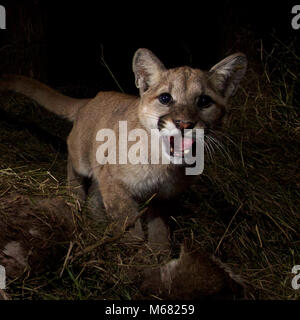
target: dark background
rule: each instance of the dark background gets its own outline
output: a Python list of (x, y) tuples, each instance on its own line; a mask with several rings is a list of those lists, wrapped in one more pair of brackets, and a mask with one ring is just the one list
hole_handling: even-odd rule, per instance
[(140, 1), (136, 3), (129, 1), (80, 1), (76, 2), (35, 0), (21, 1), (11, 0), (0, 2), (5, 6), (7, 13), (7, 30), (0, 30), (0, 73), (17, 73), (31, 76), (60, 88), (73, 88), (70, 92), (76, 96), (92, 96), (99, 90), (117, 90), (118, 88), (101, 60), (102, 48), (105, 61), (126, 92), (136, 93), (131, 65), (133, 54), (140, 47), (148, 47), (169, 67), (186, 64), (201, 68), (208, 68), (233, 51), (240, 50), (251, 56), (253, 52), (249, 49), (249, 42), (262, 39), (265, 48), (272, 48), (272, 38), (269, 34), (274, 33), (281, 39), (287, 40), (292, 37), (299, 37), (300, 31), (294, 31), (291, 26), (293, 2), (279, 1), (266, 2), (260, 1), (175, 1)]

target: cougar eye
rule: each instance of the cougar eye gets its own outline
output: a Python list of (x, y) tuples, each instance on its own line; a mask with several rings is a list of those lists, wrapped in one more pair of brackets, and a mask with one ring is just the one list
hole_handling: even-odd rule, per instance
[(160, 102), (161, 103), (165, 105), (169, 104), (172, 100), (172, 96), (168, 93), (164, 93), (160, 94), (158, 98)]
[(198, 101), (197, 103), (198, 107), (202, 108), (206, 108), (210, 106), (213, 102), (212, 98), (209, 96), (205, 95), (201, 95), (200, 97), (199, 95)]

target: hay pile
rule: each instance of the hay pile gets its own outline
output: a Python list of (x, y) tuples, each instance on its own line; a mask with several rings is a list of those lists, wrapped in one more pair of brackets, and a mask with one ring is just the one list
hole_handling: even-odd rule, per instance
[(62, 259), (65, 255), (64, 245), (70, 241), (75, 230), (73, 219), (72, 209), (61, 199), (56, 198), (50, 199), (24, 197), (20, 195), (11, 195), (8, 197), (2, 197), (0, 205), (0, 264), (6, 268), (6, 275), (11, 279), (19, 277), (28, 272), (33, 274), (42, 272), (54, 265), (57, 260)]

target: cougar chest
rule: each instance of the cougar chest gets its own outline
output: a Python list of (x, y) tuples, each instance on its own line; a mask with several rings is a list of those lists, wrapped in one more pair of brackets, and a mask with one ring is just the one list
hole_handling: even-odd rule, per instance
[(122, 176), (122, 180), (128, 187), (130, 192), (136, 197), (142, 200), (146, 200), (150, 198), (153, 194), (156, 194), (156, 198), (168, 198), (172, 197), (182, 190), (185, 186), (184, 180), (185, 176), (184, 173), (182, 176), (180, 168), (172, 166), (152, 165), (140, 165), (138, 166), (133, 166), (127, 167), (125, 173), (124, 170)]

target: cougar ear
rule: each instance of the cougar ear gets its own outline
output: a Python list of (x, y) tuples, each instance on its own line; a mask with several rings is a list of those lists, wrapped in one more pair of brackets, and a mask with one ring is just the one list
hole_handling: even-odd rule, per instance
[(140, 93), (141, 95), (150, 87), (155, 84), (159, 80), (161, 72), (166, 69), (160, 60), (148, 49), (141, 48), (136, 51), (133, 60), (133, 71), (135, 75), (135, 82), (136, 86), (140, 89)]
[(246, 56), (242, 53), (238, 53), (231, 55), (226, 58), (220, 62), (210, 69), (209, 74), (210, 72), (210, 78), (215, 88), (219, 91), (222, 96), (226, 98), (226, 99), (235, 94), (236, 91), (241, 80), (244, 76), (246, 71), (247, 65), (247, 60)]

